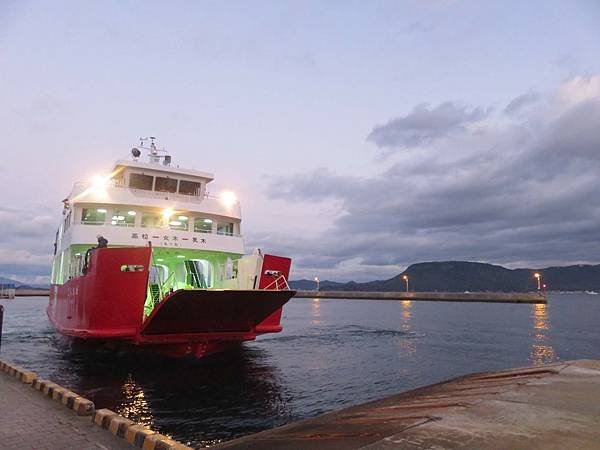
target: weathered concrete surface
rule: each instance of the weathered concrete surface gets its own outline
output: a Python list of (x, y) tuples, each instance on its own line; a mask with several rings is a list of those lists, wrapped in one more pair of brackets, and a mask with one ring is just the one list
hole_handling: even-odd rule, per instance
[(304, 449), (368, 449), (372, 450), (423, 449), (600, 449), (600, 361), (580, 360), (537, 367), (471, 375), (325, 415), (241, 438), (213, 447), (217, 449)]
[(471, 292), (467, 293), (453, 292), (373, 292), (351, 291), (308, 291), (298, 290), (295, 296), (299, 298), (321, 298), (344, 299), (379, 300), (401, 300), (424, 301), (465, 302), (504, 303), (518, 303), (543, 304), (547, 303), (547, 296), (542, 293), (535, 292), (521, 293), (481, 292)]
[(68, 409), (60, 403), (42, 395), (31, 386), (0, 372), (0, 448), (4, 450), (45, 449), (71, 449), (75, 450), (100, 449), (125, 449), (129, 450), (133, 448), (130, 444), (99, 427), (93, 425), (89, 417), (83, 417)]

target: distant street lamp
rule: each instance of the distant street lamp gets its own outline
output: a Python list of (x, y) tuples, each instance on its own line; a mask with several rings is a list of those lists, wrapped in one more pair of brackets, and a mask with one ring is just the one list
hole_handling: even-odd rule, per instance
[(320, 289), (320, 282), (319, 277), (315, 277), (314, 280), (316, 283), (316, 291), (319, 291)]
[(534, 273), (534, 277), (536, 278), (537, 282), (537, 289), (538, 291), (541, 290), (541, 277), (540, 273), (536, 273), (538, 272)]
[(406, 286), (406, 292), (409, 292), (409, 279), (407, 275), (403, 275), (402, 277), (405, 282)]

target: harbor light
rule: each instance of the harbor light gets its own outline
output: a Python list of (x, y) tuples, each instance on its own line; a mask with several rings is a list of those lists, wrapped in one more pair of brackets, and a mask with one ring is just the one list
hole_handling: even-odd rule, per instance
[(403, 275), (402, 278), (405, 282), (406, 286), (406, 292), (410, 291), (409, 290), (409, 277), (407, 275)]
[(229, 208), (234, 205), (237, 201), (237, 196), (231, 191), (222, 191), (220, 195), (220, 199), (223, 204), (227, 207)]
[(319, 291), (320, 289), (320, 281), (319, 277), (315, 277), (314, 280), (316, 283), (316, 290)]
[(541, 290), (541, 274), (537, 272), (533, 274), (536, 279), (537, 281), (537, 289), (538, 291)]

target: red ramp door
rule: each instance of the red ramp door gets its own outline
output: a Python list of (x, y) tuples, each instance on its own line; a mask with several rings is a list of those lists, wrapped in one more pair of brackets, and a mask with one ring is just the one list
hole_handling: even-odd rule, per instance
[(284, 290), (278, 291), (266, 290), (178, 290), (161, 302), (144, 323), (141, 331), (141, 335), (178, 334), (189, 334), (213, 332), (247, 332), (253, 330), (255, 326), (281, 307), (294, 295), (295, 291)]

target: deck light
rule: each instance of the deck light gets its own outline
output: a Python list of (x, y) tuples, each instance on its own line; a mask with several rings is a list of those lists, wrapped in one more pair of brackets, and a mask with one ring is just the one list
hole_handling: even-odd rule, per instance
[(185, 256), (183, 255), (177, 255), (177, 258), (185, 258)]
[(166, 210), (165, 208), (162, 212), (163, 217), (167, 219), (171, 217), (173, 215), (174, 211), (172, 209), (168, 208)]
[(237, 202), (237, 199), (236, 194), (230, 191), (222, 191), (220, 195), (221, 202), (228, 208), (232, 206)]
[(106, 188), (108, 187), (110, 179), (110, 175), (108, 176), (97, 175), (92, 178), (92, 182), (91, 191), (95, 194), (102, 196), (106, 195)]
[(161, 258), (157, 258), (156, 261), (161, 262), (163, 262), (165, 260)]

